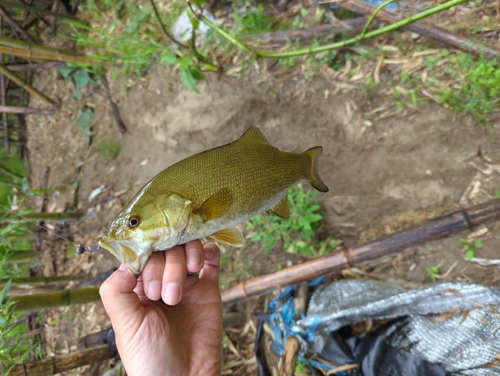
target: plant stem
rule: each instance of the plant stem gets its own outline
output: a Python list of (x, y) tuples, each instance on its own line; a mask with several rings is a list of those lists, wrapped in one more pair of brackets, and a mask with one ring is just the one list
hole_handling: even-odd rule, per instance
[(365, 26), (360, 35), (360, 38), (363, 38), (365, 36), (366, 32), (378, 13), (385, 7), (394, 1), (395, 0), (387, 0), (387, 1), (383, 3), (379, 6), (376, 9), (369, 18)]
[[(4, 216), (6, 214), (11, 214), (17, 216), (21, 219), (25, 219), (29, 221), (43, 221), (52, 220), (56, 221), (67, 220), (77, 220), (83, 217), (84, 214), (79, 212), (65, 213), (38, 212), (33, 212), (27, 213), (19, 217), (16, 212), (4, 212), (0, 211), (0, 216)], [(9, 217), (9, 220), (12, 220), (12, 217)]]
[(241, 49), (260, 57), (271, 58), (280, 58), (293, 57), (324, 52), (345, 47), (398, 29), (430, 16), (468, 1), (469, 0), (452, 0), (445, 3), (404, 19), (395, 23), (367, 33), (344, 41), (317, 47), (305, 48), (287, 52), (277, 52), (255, 51), (242, 43), (202, 15), (200, 16), (203, 21), (216, 32), (230, 42), (236, 45)]

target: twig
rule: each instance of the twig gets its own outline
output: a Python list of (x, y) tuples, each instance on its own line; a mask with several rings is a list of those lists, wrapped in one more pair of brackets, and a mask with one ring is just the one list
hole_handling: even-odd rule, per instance
[(421, 226), (350, 249), (344, 250), (290, 267), (277, 272), (241, 282), (235, 286), (222, 290), (222, 300), (224, 304), (229, 304), (284, 286), (312, 279), (325, 274), (342, 270), (385, 256), (394, 254), (415, 246), (431, 241), (448, 237), (462, 231), (470, 230), (479, 225), (500, 220), (500, 198), (478, 205), (433, 220)]
[[(491, 58), (500, 56), (500, 51), (482, 44), (468, 40), (436, 26), (432, 26), (423, 22), (416, 22), (404, 27), (409, 30), (413, 31), (428, 38), (451, 47), (459, 49), (479, 55), (484, 55)], [(321, 4), (336, 3), (341, 7), (354, 12), (365, 15), (372, 14), (376, 6), (357, 0), (346, 0), (338, 2), (327, 0)], [(381, 10), (376, 16), (380, 20), (390, 23), (399, 22), (404, 18), (396, 13), (385, 10)]]
[(112, 97), (110, 91), (108, 82), (104, 72), (103, 74), (100, 75), (100, 81), (103, 87), (111, 107), (113, 117), (118, 128), (118, 129), (121, 133), (125, 133), (127, 130), (125, 125), (120, 116), (120, 115), (117, 104), (116, 103)]
[(10, 16), (5, 10), (4, 8), (0, 6), (0, 15), (4, 17), (8, 24), (9, 23), (12, 27), (12, 28), (17, 30), (26, 38), (28, 42), (35, 44), (36, 42), (26, 31), (24, 28), (17, 24), (17, 22), (13, 19)]
[(45, 102), (57, 108), (60, 106), (60, 105), (48, 97), (26, 82), (15, 74), (10, 71), (2, 64), (0, 64), (0, 72), (7, 77), (26, 90), (31, 94), (37, 96)]
[(8, 175), (17, 179), (22, 179), (23, 177), (22, 175), (18, 174), (11, 170), (5, 167), (0, 165), (0, 172), (2, 172)]
[(14, 113), (21, 114), (31, 114), (48, 115), (52, 115), (56, 113), (58, 109), (52, 108), (54, 109), (42, 109), (26, 107), (14, 106), (7, 106), (1, 105), (0, 108), (0, 112)]

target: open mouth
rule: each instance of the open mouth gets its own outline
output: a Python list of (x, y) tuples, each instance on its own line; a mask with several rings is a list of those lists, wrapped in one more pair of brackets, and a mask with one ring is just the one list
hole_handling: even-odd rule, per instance
[(138, 258), (139, 253), (134, 248), (134, 244), (128, 241), (123, 240), (121, 241), (117, 241), (111, 240), (105, 236), (97, 239), (97, 244), (111, 253), (122, 263), (128, 266), (132, 273), (137, 276), (141, 273), (142, 269), (140, 263), (139, 256)]

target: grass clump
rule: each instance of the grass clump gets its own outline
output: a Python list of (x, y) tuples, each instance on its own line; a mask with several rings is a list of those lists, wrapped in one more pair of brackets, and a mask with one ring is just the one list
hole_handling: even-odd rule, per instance
[(264, 246), (264, 252), (267, 253), (272, 249), (278, 240), (282, 240), (284, 249), (288, 252), (318, 257), (337, 247), (339, 242), (332, 238), (317, 243), (314, 239), (323, 219), (321, 212), (322, 207), (317, 196), (317, 191), (313, 190), (304, 190), (303, 186), (300, 184), (288, 190), (288, 196), (291, 214), (289, 219), (283, 219), (273, 214), (269, 214), (257, 216), (249, 220), (247, 229), (250, 233), (250, 241), (257, 242), (261, 242)]
[(97, 150), (98, 154), (106, 158), (113, 159), (117, 158), (120, 152), (121, 148), (121, 146), (119, 142), (106, 138), (101, 138), (96, 142), (95, 146)]

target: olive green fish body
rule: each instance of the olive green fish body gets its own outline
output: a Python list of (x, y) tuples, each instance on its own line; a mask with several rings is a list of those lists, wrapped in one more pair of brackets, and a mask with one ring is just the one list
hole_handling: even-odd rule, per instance
[(142, 188), (110, 224), (106, 234), (97, 242), (130, 267), (135, 274), (140, 274), (152, 251), (163, 250), (196, 239), (207, 238), (238, 246), (243, 245), (244, 240), (240, 230), (234, 227), (259, 213), (269, 210), (283, 217), (288, 217), (289, 211), (286, 193), (290, 187), (301, 181), (308, 181), (318, 190), (324, 192), (329, 190), (317, 174), (317, 163), (322, 147), (314, 147), (301, 154), (283, 152), (270, 144), (258, 128), (250, 127), (240, 139), (229, 144), (205, 151), (180, 161), (161, 172)]

